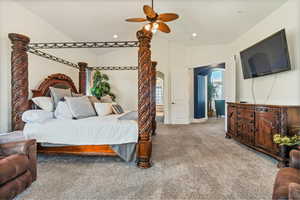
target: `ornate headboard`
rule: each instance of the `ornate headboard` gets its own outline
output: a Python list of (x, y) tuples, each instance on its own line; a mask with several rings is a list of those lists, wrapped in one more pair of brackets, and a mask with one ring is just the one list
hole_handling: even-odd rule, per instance
[(72, 79), (68, 76), (64, 74), (58, 73), (57, 74), (53, 74), (49, 76), (39, 85), (38, 89), (36, 89), (32, 90), (33, 96), (31, 97), (45, 96), (49, 96), (50, 92), (49, 89), (50, 87), (63, 88), (65, 89), (70, 88), (72, 92), (77, 93), (77, 90), (75, 85)]

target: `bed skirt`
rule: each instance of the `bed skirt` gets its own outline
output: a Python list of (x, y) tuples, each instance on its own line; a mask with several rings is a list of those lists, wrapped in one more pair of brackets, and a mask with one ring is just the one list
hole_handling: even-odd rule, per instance
[[(136, 160), (136, 143), (129, 143), (125, 144), (121, 144), (113, 145), (109, 145), (116, 154), (125, 161), (128, 162), (135, 162)], [(60, 144), (44, 143), (40, 143), (40, 146), (43, 147), (50, 147), (48, 148), (55, 147), (63, 147), (74, 146), (78, 146), (76, 145)]]

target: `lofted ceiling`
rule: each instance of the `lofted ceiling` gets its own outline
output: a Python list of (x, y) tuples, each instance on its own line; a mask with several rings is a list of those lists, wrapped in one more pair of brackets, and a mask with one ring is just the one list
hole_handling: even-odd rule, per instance
[[(181, 17), (176, 21), (168, 23), (172, 30), (171, 34), (158, 33), (155, 37), (161, 37), (170, 40), (182, 41), (187, 43), (200, 44), (219, 44), (230, 43), (288, 0), (154, 0), (154, 8), (158, 13), (169, 12), (177, 12)], [(125, 22), (125, 19), (131, 17), (143, 17), (142, 6), (146, 4), (150, 5), (151, 0), (14, 0), (45, 20), (64, 33), (77, 41), (102, 41), (125, 40), (136, 40), (135, 32), (142, 27), (142, 23), (131, 23)], [(192, 38), (192, 33), (197, 33), (197, 37)], [(118, 35), (118, 39), (113, 38), (114, 33)]]

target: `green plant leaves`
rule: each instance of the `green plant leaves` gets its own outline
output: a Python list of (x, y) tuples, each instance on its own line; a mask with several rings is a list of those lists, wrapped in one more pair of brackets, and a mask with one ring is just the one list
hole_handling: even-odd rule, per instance
[(106, 74), (102, 74), (102, 79), (108, 81), (109, 79), (109, 78)]
[(100, 99), (102, 97), (107, 95), (111, 96), (114, 101), (116, 97), (116, 96), (110, 92), (111, 88), (109, 83), (107, 82), (109, 79), (109, 78), (106, 74), (102, 74), (99, 70), (96, 70), (93, 77), (93, 86), (91, 89), (91, 91), (92, 95)]
[(274, 144), (275, 143), (281, 145), (285, 145), (290, 146), (299, 145), (300, 143), (300, 136), (296, 135), (292, 136), (293, 137), (286, 136), (282, 136), (279, 134), (275, 134), (273, 137)]

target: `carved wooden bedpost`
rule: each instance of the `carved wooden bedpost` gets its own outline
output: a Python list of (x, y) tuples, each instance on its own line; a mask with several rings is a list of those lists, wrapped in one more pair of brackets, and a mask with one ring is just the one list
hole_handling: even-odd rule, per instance
[(155, 135), (156, 133), (156, 129), (157, 125), (156, 120), (156, 70), (157, 62), (152, 62), (151, 73), (151, 81), (150, 85), (151, 89), (151, 108), (152, 126), (152, 135)]
[(81, 93), (85, 95), (86, 93), (86, 69), (88, 65), (88, 64), (84, 62), (80, 62), (78, 63), (79, 69), (79, 93)]
[(22, 130), (24, 126), (22, 119), (21, 119), (23, 112), (27, 110), (29, 106), (28, 96), (29, 92), (28, 81), (28, 56), (27, 51), (30, 40), (28, 37), (23, 35), (14, 33), (10, 33), (8, 36), (12, 44), (11, 61), (11, 102), (12, 112), (11, 110), (12, 118), (12, 131), (18, 130)]
[(150, 44), (152, 37), (152, 33), (143, 30), (137, 31), (137, 37), (139, 42), (138, 59), (138, 121), (139, 137), (137, 157), (138, 157), (137, 163), (138, 167), (143, 168), (147, 168), (151, 167), (151, 154), (152, 150), (151, 129), (152, 123), (151, 116), (151, 111), (150, 102), (151, 104), (150, 85), (151, 81), (150, 72), (152, 66), (151, 57)]

